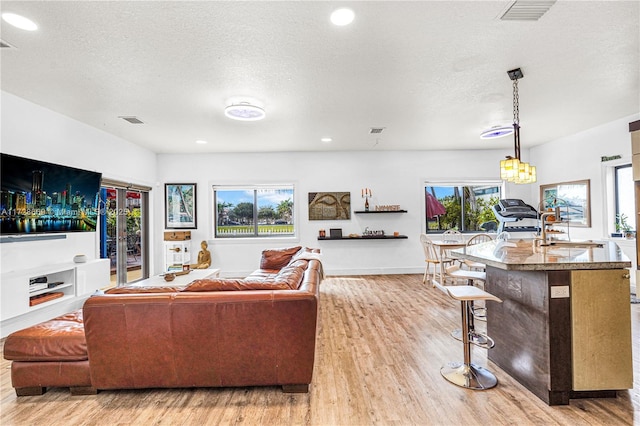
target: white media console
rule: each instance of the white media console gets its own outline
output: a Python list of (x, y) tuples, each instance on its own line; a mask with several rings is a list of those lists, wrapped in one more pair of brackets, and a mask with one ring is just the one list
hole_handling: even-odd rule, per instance
[(82, 263), (64, 263), (48, 265), (2, 273), (0, 280), (0, 337), (4, 337), (14, 331), (46, 320), (81, 307), (84, 300), (97, 290), (108, 286), (110, 278), (110, 259), (97, 259)]

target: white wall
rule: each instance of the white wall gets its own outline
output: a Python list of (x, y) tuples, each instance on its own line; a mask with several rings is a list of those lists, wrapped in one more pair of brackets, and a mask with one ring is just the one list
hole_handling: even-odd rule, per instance
[[(414, 151), (274, 153), (246, 154), (158, 155), (158, 192), (165, 183), (197, 183), (197, 210), (198, 230), (192, 230), (193, 250), (199, 249), (199, 240), (209, 240), (214, 267), (220, 267), (224, 276), (243, 276), (257, 268), (261, 249), (299, 245), (322, 248), (324, 255), (324, 265), (328, 274), (414, 273), (423, 271), (424, 259), (418, 236), (423, 230), (423, 185), (426, 180), (499, 179), (499, 162), (505, 155), (504, 150), (480, 151)], [(252, 183), (291, 183), (296, 184), (296, 219), (301, 233), (297, 240), (212, 240), (212, 185)], [(365, 202), (359, 197), (363, 187), (372, 188), (371, 205), (398, 204), (409, 213), (381, 215), (352, 215), (351, 220), (341, 221), (308, 221), (307, 198), (308, 192), (327, 191), (350, 191), (352, 196), (352, 210), (362, 210)], [(410, 237), (404, 240), (317, 241), (318, 229), (343, 228), (343, 234), (360, 233), (368, 226), (372, 230), (384, 229), (387, 234), (397, 231)], [(155, 199), (157, 233), (163, 232), (163, 200)], [(509, 196), (526, 199), (529, 195), (529, 188), (508, 186)], [(157, 242), (156, 268), (162, 268), (161, 242)]]
[[(44, 108), (3, 91), (0, 95), (1, 111), (1, 144), (0, 149), (3, 153), (100, 172), (106, 177), (152, 186), (156, 172), (156, 155), (148, 150), (67, 117)], [(99, 233), (70, 233), (62, 240), (16, 242), (0, 244), (0, 251), (2, 272), (64, 262), (71, 262), (74, 255), (82, 253), (91, 259), (99, 257), (98, 246)]]
[(536, 185), (532, 185), (529, 197), (535, 201), (536, 205), (540, 202), (539, 185), (589, 179), (590, 183), (591, 213), (591, 228), (580, 228), (574, 227), (570, 229), (571, 237), (576, 239), (603, 238), (608, 236), (610, 231), (606, 226), (606, 217), (605, 189), (603, 181), (603, 168), (608, 164), (600, 161), (602, 156), (608, 157), (618, 155), (631, 162), (631, 140), (629, 130), (629, 123), (640, 119), (640, 114), (636, 114), (570, 136), (557, 139), (546, 144), (535, 147), (530, 150), (530, 160), (537, 167), (538, 181)]
[[(263, 248), (289, 246), (298, 244), (323, 248), (325, 270), (331, 274), (411, 273), (423, 271), (423, 259), (418, 237), (423, 230), (422, 188), (425, 180), (497, 179), (498, 163), (506, 154), (503, 150), (488, 151), (338, 152), (242, 154), (158, 155), (158, 193), (165, 182), (192, 182), (198, 184), (198, 229), (192, 231), (193, 249), (197, 250), (199, 241), (208, 239), (215, 267), (221, 267), (225, 276), (242, 276), (256, 268), (260, 252)], [(630, 141), (628, 123), (637, 119), (635, 115), (568, 137), (562, 138), (524, 152), (522, 157), (538, 167), (538, 183), (533, 185), (507, 185), (505, 197), (519, 198), (535, 206), (539, 203), (539, 184), (586, 179), (591, 179), (592, 228), (571, 229), (572, 238), (599, 239), (607, 235), (602, 210), (603, 196), (601, 156), (619, 155), (630, 158)], [(276, 241), (272, 240), (212, 240), (212, 184), (259, 183), (276, 183), (291, 182), (296, 183), (296, 215), (301, 235), (295, 240)], [(374, 194), (371, 204), (399, 204), (409, 213), (389, 215), (353, 215), (349, 221), (308, 221), (307, 193), (318, 191), (350, 191), (352, 195), (352, 210), (362, 209), (364, 201), (358, 197), (362, 187), (372, 188)], [(388, 233), (396, 231), (408, 236), (408, 240), (338, 241), (317, 241), (318, 229), (343, 228), (343, 234), (362, 232), (367, 225), (371, 229), (383, 229)], [(163, 230), (163, 202), (157, 197), (155, 207), (158, 233)], [(161, 244), (158, 239), (156, 250), (156, 268), (162, 268)]]
[[(164, 182), (194, 182), (198, 184), (198, 229), (192, 231), (195, 251), (200, 240), (210, 240), (214, 266), (222, 268), (225, 275), (241, 275), (256, 269), (260, 252), (263, 248), (298, 244), (323, 248), (326, 270), (333, 274), (354, 274), (420, 272), (424, 266), (418, 236), (422, 229), (422, 183), (428, 180), (497, 179), (498, 163), (507, 153), (502, 150), (456, 151), (289, 153), (251, 154), (159, 155), (5, 92), (1, 92), (1, 152), (102, 172), (105, 177), (151, 186), (151, 206), (152, 272), (160, 272), (162, 265), (162, 233), (164, 229)], [(507, 197), (520, 198), (533, 205), (539, 202), (539, 184), (585, 179), (591, 179), (592, 226), (571, 234), (578, 238), (601, 238), (607, 234), (601, 211), (603, 196), (601, 156), (620, 155), (630, 158), (630, 139), (627, 124), (640, 118), (638, 114), (522, 152), (523, 157), (538, 167), (538, 183), (533, 185), (507, 185)], [(212, 207), (211, 184), (291, 182), (296, 184), (296, 205), (300, 234), (296, 240), (277, 243), (272, 240), (212, 241)], [(67, 234), (68, 239), (59, 241), (0, 244), (3, 271), (57, 262), (66, 262), (80, 251), (97, 257), (97, 243), (95, 234)], [(350, 221), (308, 221), (306, 194), (317, 191), (351, 191), (353, 209), (361, 209), (360, 189), (364, 187), (372, 188), (374, 195), (372, 204), (400, 204), (409, 213), (394, 215), (353, 215)], [(320, 228), (341, 227), (344, 233), (361, 233), (366, 226), (391, 232), (397, 231), (410, 237), (406, 240), (354, 241), (317, 241), (317, 233)]]

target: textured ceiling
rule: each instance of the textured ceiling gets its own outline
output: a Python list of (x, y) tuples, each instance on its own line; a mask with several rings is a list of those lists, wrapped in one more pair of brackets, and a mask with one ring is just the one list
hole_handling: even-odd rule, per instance
[[(520, 66), (525, 76), (519, 83), (522, 144), (526, 148), (640, 112), (640, 14), (638, 1), (558, 1), (540, 20), (532, 22), (499, 20), (512, 1), (239, 2), (135, 1), (1, 1), (0, 9), (28, 16), (40, 26), (37, 32), (24, 32), (2, 22), (1, 39), (15, 47), (1, 49), (1, 88), (8, 92), (160, 153), (373, 150), (504, 149), (509, 153), (514, 149), (511, 137), (481, 141), (478, 134), (489, 126), (512, 123), (512, 85), (506, 71)], [(236, 122), (222, 114), (229, 98), (245, 96), (260, 100), (267, 112), (267, 119), (257, 122)], [(337, 27), (328, 22), (331, 11), (347, 5), (355, 11), (356, 19), (350, 26)], [(117, 117), (136, 116), (146, 124), (133, 125)], [(369, 135), (370, 127), (385, 127), (381, 134)], [(195, 145), (197, 138), (209, 141), (207, 145)], [(320, 142), (321, 137), (333, 137), (332, 143)]]

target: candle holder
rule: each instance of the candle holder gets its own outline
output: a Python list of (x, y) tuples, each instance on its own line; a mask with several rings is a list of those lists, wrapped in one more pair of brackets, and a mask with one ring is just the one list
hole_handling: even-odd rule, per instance
[(365, 200), (365, 202), (364, 207), (365, 211), (369, 211), (369, 199), (372, 195), (371, 189), (367, 188), (365, 188), (361, 190), (361, 195)]

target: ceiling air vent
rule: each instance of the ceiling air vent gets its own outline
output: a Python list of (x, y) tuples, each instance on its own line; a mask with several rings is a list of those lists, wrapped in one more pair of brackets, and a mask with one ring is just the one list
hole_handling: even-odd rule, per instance
[(383, 127), (373, 127), (371, 128), (370, 129), (370, 134), (378, 134), (382, 133), (385, 128)]
[(5, 41), (1, 39), (0, 40), (0, 48), (7, 48), (14, 49), (16, 48)]
[(120, 116), (117, 118), (121, 118), (131, 124), (144, 124), (144, 122), (134, 116)]
[(523, 21), (533, 21), (538, 20), (552, 7), (556, 0), (515, 0), (508, 8), (505, 13), (501, 16), (500, 20)]

